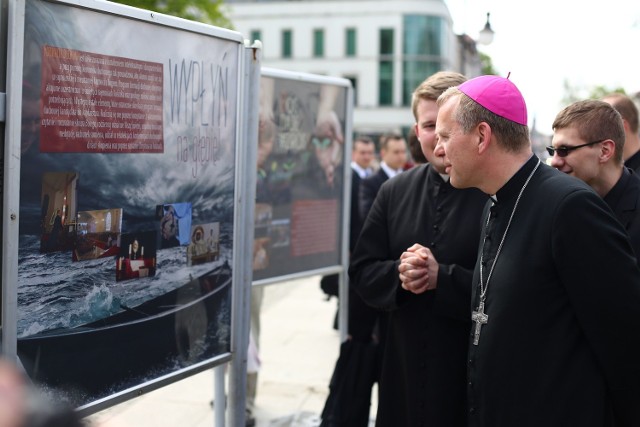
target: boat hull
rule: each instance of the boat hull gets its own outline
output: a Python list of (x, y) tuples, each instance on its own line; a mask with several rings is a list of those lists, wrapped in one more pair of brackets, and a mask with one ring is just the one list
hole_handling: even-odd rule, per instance
[(177, 289), (132, 308), (123, 307), (123, 311), (109, 317), (75, 328), (47, 332), (18, 339), (18, 354), (28, 374), (33, 381), (48, 388), (53, 388), (63, 393), (70, 402), (78, 406), (110, 395), (188, 366), (230, 351), (230, 320), (231, 272), (228, 267), (223, 266), (189, 282)]

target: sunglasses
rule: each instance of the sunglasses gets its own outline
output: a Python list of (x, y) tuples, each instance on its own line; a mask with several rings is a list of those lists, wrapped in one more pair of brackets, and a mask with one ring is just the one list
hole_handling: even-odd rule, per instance
[(557, 153), (558, 157), (566, 157), (572, 151), (584, 147), (589, 146), (600, 143), (607, 139), (595, 141), (575, 146), (564, 146), (556, 148), (552, 146), (547, 146), (546, 149), (550, 156), (552, 156)]

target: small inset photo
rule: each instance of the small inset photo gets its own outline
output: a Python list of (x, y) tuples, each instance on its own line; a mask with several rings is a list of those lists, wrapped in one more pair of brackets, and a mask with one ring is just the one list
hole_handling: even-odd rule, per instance
[(273, 209), (270, 204), (262, 203), (256, 203), (255, 208), (255, 215), (254, 220), (256, 228), (261, 227), (268, 227), (271, 223), (273, 215)]
[(41, 204), (41, 229), (40, 252), (48, 252), (72, 250), (74, 246), (75, 234), (75, 223), (77, 208), (77, 198), (78, 172), (48, 172), (43, 174), (42, 179)]
[(260, 237), (254, 239), (253, 251), (253, 255), (252, 270), (261, 270), (266, 269), (269, 265), (269, 251), (271, 239), (268, 237)]
[(193, 226), (191, 230), (191, 240), (187, 247), (187, 266), (197, 265), (209, 262), (216, 261), (220, 255), (220, 222), (202, 224)]
[(158, 248), (163, 249), (178, 246), (184, 246), (189, 244), (191, 240), (192, 204), (190, 203), (170, 203), (156, 206), (156, 213), (155, 217), (159, 224), (160, 238)]
[(290, 219), (273, 220), (271, 224), (270, 234), (272, 242), (272, 247), (276, 248), (281, 247), (285, 247), (290, 245)]
[(122, 220), (122, 208), (78, 212), (76, 223), (76, 234), (72, 256), (73, 261), (89, 260), (111, 256), (116, 256), (120, 251), (120, 243)]
[(157, 231), (147, 231), (138, 233), (129, 233), (121, 235), (121, 245), (120, 250), (116, 259), (116, 279), (117, 281), (155, 276), (156, 270), (156, 265)]

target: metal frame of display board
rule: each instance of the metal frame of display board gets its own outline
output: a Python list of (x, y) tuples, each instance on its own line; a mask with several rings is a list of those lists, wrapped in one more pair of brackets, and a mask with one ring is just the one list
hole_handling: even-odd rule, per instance
[[(235, 134), (233, 197), (233, 235), (232, 264), (230, 350), (174, 371), (91, 402), (78, 408), (81, 415), (87, 415), (232, 360), (236, 361), (232, 374), (246, 364), (246, 343), (248, 339), (248, 298), (251, 281), (252, 228), (246, 224), (253, 224), (253, 195), (255, 191), (255, 172), (247, 161), (255, 157), (255, 135), (257, 124), (254, 112), (257, 96), (256, 82), (260, 60), (260, 48), (246, 47), (242, 36), (236, 32), (109, 2), (81, 0), (37, 0), (38, 2), (108, 15), (135, 24), (158, 26), (160, 31), (176, 32), (180, 35), (229, 42), (237, 57), (235, 67), (239, 70), (235, 89), (237, 93), (237, 103), (233, 108), (236, 119)], [(18, 345), (18, 264), (20, 205), (21, 134), (24, 42), (25, 38), (25, 10), (26, 0), (7, 1), (7, 26), (3, 32), (7, 39), (7, 74), (6, 119), (4, 157), (2, 271), (2, 354), (17, 361)], [(244, 405), (243, 396), (232, 396), (238, 403)]]
[(280, 283), (286, 281), (318, 275), (339, 274), (339, 291), (340, 295), (339, 302), (339, 319), (341, 342), (347, 337), (348, 305), (348, 278), (347, 271), (349, 260), (349, 238), (351, 191), (351, 166), (353, 107), (353, 89), (350, 81), (344, 78), (312, 74), (272, 68), (262, 67), (261, 76), (279, 80), (317, 85), (327, 85), (339, 87), (346, 91), (344, 102), (343, 132), (344, 138), (343, 159), (341, 167), (342, 176), (341, 225), (339, 256), (338, 263), (331, 263), (308, 270), (276, 275), (260, 279), (254, 279), (253, 286), (262, 286)]

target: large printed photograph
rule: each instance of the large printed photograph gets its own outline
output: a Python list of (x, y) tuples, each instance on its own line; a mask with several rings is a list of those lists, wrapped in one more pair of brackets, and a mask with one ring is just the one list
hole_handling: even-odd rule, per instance
[(79, 407), (230, 352), (231, 328), (231, 294), (235, 175), (238, 42), (56, 3), (26, 1), (20, 177), (20, 212), (18, 262), (18, 355), (32, 381)]
[(268, 279), (340, 264), (345, 147), (344, 131), (347, 112), (347, 86), (263, 74), (261, 78), (260, 111), (257, 163), (257, 176), (253, 273), (254, 280)]

